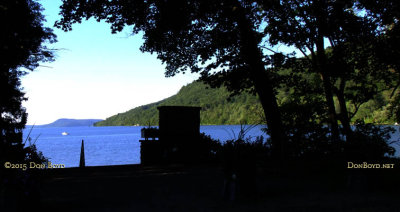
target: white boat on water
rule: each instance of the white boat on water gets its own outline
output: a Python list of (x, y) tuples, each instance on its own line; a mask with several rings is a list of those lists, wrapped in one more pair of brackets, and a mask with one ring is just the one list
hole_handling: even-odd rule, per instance
[(66, 132), (65, 132), (60, 133), (63, 135), (65, 136), (70, 134)]

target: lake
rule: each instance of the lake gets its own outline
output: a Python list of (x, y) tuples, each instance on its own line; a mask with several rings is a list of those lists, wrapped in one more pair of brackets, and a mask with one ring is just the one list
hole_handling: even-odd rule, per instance
[[(86, 166), (118, 165), (127, 164), (140, 164), (140, 131), (142, 127), (138, 126), (115, 126), (111, 127), (78, 127), (48, 128), (34, 127), (31, 133), (32, 142), (36, 141), (36, 146), (52, 163), (59, 164), (63, 164), (67, 167), (77, 167), (79, 163), (81, 147), (81, 141), (84, 140), (85, 146), (85, 152)], [(200, 131), (205, 133), (216, 139), (223, 141), (230, 139), (235, 139), (239, 134), (241, 127), (240, 125), (214, 125), (212, 126), (201, 126)], [(262, 131), (263, 126), (244, 126), (245, 129), (250, 128), (245, 137), (251, 137), (262, 136), (267, 137)], [(392, 136), (392, 140), (396, 140), (400, 138), (399, 130), (399, 126), (394, 126), (397, 130)], [(396, 157), (400, 156), (400, 145), (397, 143), (392, 146), (396, 148)], [(24, 131), (24, 137), (29, 133), (30, 127), (28, 126)], [(62, 132), (68, 132), (70, 135), (62, 135)]]
[[(67, 167), (77, 167), (79, 163), (81, 147), (81, 141), (84, 140), (86, 166), (116, 165), (129, 164), (140, 164), (140, 135), (141, 126), (115, 126), (111, 127), (58, 127), (48, 128), (34, 127), (31, 133), (32, 142), (36, 141), (37, 148), (54, 164), (63, 164)], [(240, 125), (214, 125), (212, 126), (201, 126), (200, 131), (205, 133), (216, 139), (223, 141), (230, 139), (235, 139), (239, 134), (241, 127)], [(256, 137), (261, 135), (266, 136), (261, 130), (264, 126), (244, 126), (245, 129), (249, 128), (249, 132), (247, 132), (246, 136)], [(28, 125), (24, 132), (24, 137), (27, 136), (31, 128)], [(68, 135), (62, 135), (63, 132), (68, 132)]]

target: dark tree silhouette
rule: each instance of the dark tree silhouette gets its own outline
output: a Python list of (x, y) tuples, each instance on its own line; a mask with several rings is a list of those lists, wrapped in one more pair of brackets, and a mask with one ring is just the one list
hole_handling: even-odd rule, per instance
[(56, 36), (53, 34), (51, 29), (43, 26), (44, 17), (41, 13), (42, 9), (40, 4), (32, 0), (6, 0), (0, 2), (0, 20), (1, 24), (0, 43), (0, 80), (1, 89), (0, 104), (0, 160), (3, 165), (5, 161), (21, 161), (26, 157), (22, 139), (22, 131), (26, 124), (27, 114), (21, 103), (26, 100), (20, 86), (20, 77), (39, 66), (39, 62), (51, 61), (53, 57), (53, 50), (46, 48), (46, 43), (51, 43), (56, 41)]
[[(329, 121), (334, 141), (339, 139), (339, 129), (338, 120), (342, 125), (347, 139), (351, 139), (352, 135), (350, 124), (351, 115), (347, 108), (346, 101), (352, 102), (357, 107), (369, 100), (377, 93), (377, 82), (394, 76), (389, 74), (387, 69), (380, 69), (380, 73), (373, 64), (377, 64), (373, 58), (376, 56), (375, 52), (379, 47), (375, 44), (380, 26), (378, 23), (382, 18), (373, 19), (361, 11), (364, 7), (365, 2), (352, 0), (342, 1), (327, 0), (309, 1), (292, 0), (294, 1), (263, 1), (262, 5), (266, 12), (265, 18), (268, 24), (264, 32), (269, 35), (269, 42), (274, 45), (281, 44), (295, 47), (302, 52), (304, 57), (308, 60), (308, 65), (304, 68), (319, 74), (322, 81), (323, 89), (329, 114)], [(336, 95), (339, 106), (335, 106), (334, 99)], [(325, 45), (329, 41), (330, 49)]]
[[(274, 155), (282, 155), (286, 139), (280, 111), (276, 103), (275, 89), (279, 82), (276, 70), (286, 66), (296, 60), (293, 55), (273, 51), (268, 47), (279, 44), (295, 47), (302, 52), (306, 62), (303, 68), (318, 74), (321, 79), (321, 92), (325, 97), (324, 108), (328, 111), (327, 115), (333, 141), (340, 141), (340, 121), (347, 139), (351, 140), (352, 132), (350, 121), (354, 111), (349, 111), (346, 102), (350, 101), (356, 108), (373, 97), (377, 92), (376, 82), (383, 80), (387, 82), (394, 76), (382, 67), (378, 72), (371, 64), (382, 64), (372, 59), (378, 46), (377, 40), (382, 34), (391, 35), (381, 30), (388, 19), (392, 25), (398, 23), (395, 9), (385, 9), (391, 5), (396, 8), (397, 3), (389, 0), (374, 1), (352, 0), (339, 1), (329, 0), (301, 0), (280, 1), (276, 0), (186, 1), (151, 0), (147, 1), (107, 1), (103, 0), (87, 1), (73, 0), (75, 1), (64, 1), (61, 12), (62, 18), (56, 25), (66, 31), (71, 30), (73, 24), (92, 17), (111, 23), (112, 33), (120, 31), (127, 25), (133, 26), (133, 33), (143, 31), (145, 42), (140, 50), (158, 54), (159, 59), (166, 64), (166, 76), (173, 76), (178, 73), (189, 71), (201, 74), (201, 79), (213, 86), (225, 85), (235, 94), (247, 89), (258, 94), (271, 135)], [(385, 6), (375, 6), (381, 2)], [(328, 51), (326, 41), (331, 47)], [(334, 105), (336, 97), (338, 105)]]
[(372, 63), (377, 70), (389, 70), (396, 75), (393, 79), (389, 77), (385, 82), (392, 87), (392, 91), (391, 96), (394, 97), (391, 106), (392, 111), (399, 123), (400, 121), (400, 108), (399, 104), (400, 100), (400, 94), (398, 90), (400, 86), (400, 60), (398, 59), (400, 56), (400, 25), (399, 21), (400, 15), (400, 2), (395, 0), (384, 0), (374, 1), (360, 0), (362, 6), (366, 11), (368, 16), (372, 18), (379, 27), (376, 33), (378, 34), (376, 42), (372, 45), (374, 56), (373, 55), (374, 62)]
[(61, 7), (62, 19), (55, 25), (66, 31), (71, 30), (74, 23), (80, 23), (84, 18), (88, 19), (92, 17), (99, 21), (104, 20), (111, 24), (111, 29), (113, 33), (120, 31), (127, 25), (133, 26), (133, 33), (143, 31), (145, 41), (140, 50), (158, 54), (158, 58), (167, 65), (165, 75), (169, 77), (181, 72), (189, 71), (201, 74), (201, 79), (213, 86), (224, 85), (234, 93), (238, 93), (244, 90), (250, 90), (258, 94), (262, 105), (272, 141), (273, 152), (275, 156), (282, 155), (284, 136), (281, 125), (281, 119), (274, 92), (274, 85), (273, 74), (270, 70), (271, 64), (271, 58), (261, 49), (263, 39), (266, 35), (261, 31), (263, 14), (257, 1), (216, 1), (212, 0), (192, 1), (181, 0), (173, 1), (156, 0), (146, 1), (83, 1), (76, 0), (72, 1), (64, 1)]

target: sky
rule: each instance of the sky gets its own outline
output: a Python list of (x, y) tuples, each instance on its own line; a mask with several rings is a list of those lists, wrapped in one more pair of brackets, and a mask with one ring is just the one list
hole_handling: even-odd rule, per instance
[(42, 63), (41, 66), (21, 79), (23, 90), (28, 98), (23, 104), (28, 113), (28, 125), (36, 124), (37, 125), (50, 123), (60, 118), (89, 119), (104, 119), (113, 115), (127, 111), (135, 107), (161, 100), (177, 93), (181, 87), (197, 79), (198, 75), (187, 73), (168, 78), (164, 76), (165, 66), (156, 58), (156, 54), (142, 53), (139, 49), (143, 42), (142, 35), (131, 36), (129, 28), (118, 34), (112, 34), (109, 24), (91, 19), (74, 25), (72, 31), (64, 32), (53, 27), (55, 21), (60, 19), (59, 12), (60, 0), (40, 0), (44, 9), (43, 13), (47, 19), (46, 26), (53, 28), (54, 32), (57, 36), (58, 42), (47, 46), (57, 49), (55, 61), (51, 63)]

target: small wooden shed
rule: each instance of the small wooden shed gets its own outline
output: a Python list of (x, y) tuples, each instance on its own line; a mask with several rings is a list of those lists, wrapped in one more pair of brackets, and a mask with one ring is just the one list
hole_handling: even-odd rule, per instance
[(176, 106), (161, 106), (157, 108), (159, 111), (159, 121), (160, 139), (174, 140), (175, 139), (186, 138), (190, 138), (198, 136), (200, 132), (200, 113), (201, 107)]
[[(191, 149), (194, 148), (195, 142), (198, 138), (200, 134), (200, 113), (201, 107), (175, 106), (161, 106), (157, 108), (159, 111), (159, 124), (158, 133), (152, 133), (153, 134), (157, 134), (158, 139), (149, 140), (145, 136), (145, 140), (140, 140), (141, 144), (141, 164), (147, 164), (177, 162), (185, 161), (190, 153)], [(144, 128), (142, 132), (146, 136), (146, 129)], [(154, 128), (149, 129), (154, 131)]]

